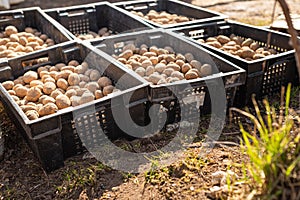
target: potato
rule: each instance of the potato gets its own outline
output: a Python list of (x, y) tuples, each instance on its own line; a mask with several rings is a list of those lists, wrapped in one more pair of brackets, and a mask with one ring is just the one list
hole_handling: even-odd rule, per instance
[(80, 89), (75, 89), (78, 96), (82, 96), (85, 92), (91, 92), (86, 88), (78, 88)]
[(22, 85), (18, 87), (13, 90), (15, 91), (17, 96), (21, 98), (25, 97), (27, 94), (28, 88), (24, 86), (22, 86)]
[(194, 72), (196, 71), (190, 70), (185, 74), (185, 79), (190, 80), (191, 79), (195, 79), (199, 77), (198, 73)]
[(55, 100), (57, 96), (61, 94), (63, 94), (59, 89), (55, 89), (57, 90), (52, 91), (50, 95), (50, 97), (54, 98)]
[(27, 92), (27, 94), (25, 98), (28, 101), (35, 102), (39, 100), (39, 99), (42, 94), (41, 90), (39, 88), (35, 86), (36, 87), (31, 87)]
[(85, 88), (87, 88), (90, 92), (94, 93), (95, 91), (99, 89), (99, 86), (97, 82), (89, 82), (91, 83), (87, 83), (85, 86)]
[(155, 68), (153, 66), (149, 66), (146, 68), (145, 75), (148, 76), (149, 76), (155, 72)]
[(75, 67), (79, 65), (79, 62), (76, 60), (72, 60), (70, 61), (69, 61), (68, 65), (70, 66), (74, 66)]
[(247, 38), (242, 44), (241, 46), (250, 46), (253, 42), (254, 41), (250, 38)]
[(176, 71), (180, 71), (181, 69), (181, 67), (175, 63), (169, 63), (167, 66), (167, 68), (171, 68), (175, 70)]
[(94, 70), (91, 71), (89, 77), (91, 81), (97, 81), (101, 76), (100, 72), (99, 71), (94, 69)]
[(226, 36), (222, 35), (221, 35), (217, 36), (218, 43), (219, 41), (221, 44), (225, 44), (229, 42), (230, 42), (230, 38)]
[(77, 85), (80, 83), (80, 76), (78, 74), (74, 73), (73, 73), (69, 75), (68, 80), (68, 84), (72, 86)]
[(187, 62), (192, 62), (190, 61), (194, 60), (194, 57), (191, 53), (187, 53), (183, 56), (185, 56)]
[(65, 90), (69, 91), (67, 90), (75, 89), (76, 90), (81, 88), (78, 86), (70, 86)]
[(264, 58), (266, 56), (263, 54), (256, 53), (255, 55), (254, 53), (253, 59), (257, 59)]
[(61, 70), (62, 66), (63, 67), (67, 65), (64, 63), (58, 63), (54, 66), (58, 69)]
[(37, 80), (38, 78), (38, 74), (36, 72), (32, 71), (30, 71), (26, 72), (23, 76), (23, 79), (25, 83), (29, 83), (34, 80)]
[(168, 76), (170, 76), (175, 70), (172, 68), (166, 68), (162, 73)]
[(149, 58), (158, 56), (157, 55), (155, 52), (145, 52), (145, 53), (141, 55), (145, 56)]
[(123, 52), (118, 56), (121, 58), (125, 58), (126, 60), (130, 57), (133, 56), (133, 51), (131, 50), (127, 50)]
[(165, 59), (167, 63), (174, 62), (176, 61), (176, 59), (174, 55), (172, 54), (167, 54), (164, 56), (164, 60)]
[(12, 81), (6, 81), (2, 83), (2, 86), (7, 90), (11, 90), (14, 86), (14, 82)]
[(25, 114), (29, 120), (35, 120), (39, 118), (39, 115), (37, 111), (33, 110), (30, 110), (25, 113)]
[(190, 63), (190, 66), (191, 64), (192, 68), (197, 68), (195, 69), (200, 70), (201, 66), (202, 66), (201, 62), (200, 62), (196, 60), (192, 60)]
[(145, 69), (149, 66), (152, 66), (152, 62), (149, 60), (144, 60), (141, 64), (144, 69)]
[(166, 81), (169, 83), (171, 83), (181, 80), (176, 77), (168, 77), (168, 79)]
[(209, 42), (205, 43), (207, 44), (214, 47), (219, 48), (223, 47), (222, 46), (222, 44), (217, 41), (212, 41), (214, 42)]
[(58, 85), (56, 86), (64, 90), (68, 90), (67, 89), (69, 85), (68, 82), (64, 79), (62, 78), (60, 78), (58, 79), (56, 84)]
[(16, 92), (13, 90), (8, 90), (8, 94), (12, 95), (16, 95)]
[(44, 83), (44, 85), (43, 90), (44, 94), (48, 94), (48, 95), (52, 93), (56, 88), (56, 87), (55, 83), (51, 82), (48, 82)]
[(89, 92), (84, 92), (81, 97), (80, 96), (79, 103), (80, 105), (86, 103), (93, 101), (95, 98), (94, 96), (91, 92), (87, 91)]
[(155, 65), (155, 71), (161, 73), (168, 67), (166, 65), (162, 63), (159, 63)]
[(141, 77), (145, 76), (145, 74), (146, 70), (142, 67), (140, 67), (136, 69), (135, 72), (141, 76)]
[(73, 73), (75, 71), (75, 67), (73, 66), (65, 66), (61, 68), (61, 71), (68, 70), (72, 71)]
[(33, 34), (34, 32), (33, 28), (29, 27), (26, 27), (25, 30), (26, 33), (30, 33)]
[(79, 84), (79, 86), (80, 88), (84, 88), (87, 83), (88, 82), (81, 81)]
[(252, 44), (251, 42), (250, 48), (254, 51), (255, 51), (260, 47), (258, 43), (254, 42)]
[(157, 84), (158, 83), (161, 78), (162, 80), (162, 76), (160, 75), (155, 74), (151, 74), (149, 77), (149, 81), (153, 83), (153, 84)]
[(192, 66), (188, 63), (186, 63), (182, 65), (181, 70), (182, 73), (185, 73), (188, 72), (191, 68), (192, 70)]
[(24, 113), (25, 113), (30, 110), (36, 110), (36, 106), (34, 105), (24, 105), (20, 106), (20, 107)]
[(205, 76), (211, 75), (212, 73), (212, 66), (209, 64), (203, 64), (200, 69), (200, 73), (202, 77)]
[(58, 110), (58, 106), (57, 108), (56, 104), (52, 103), (47, 103), (47, 104), (41, 107), (38, 111), (39, 116), (44, 116), (48, 115), (53, 114)]
[(55, 103), (56, 101), (54, 98), (46, 95), (42, 95), (44, 96), (40, 97), (39, 102), (40, 102), (44, 105), (48, 103)]
[(96, 90), (94, 94), (95, 94), (95, 98), (98, 99), (99, 99), (103, 97), (104, 97), (103, 92), (100, 90)]
[(57, 80), (61, 78), (66, 79), (66, 81), (71, 73), (72, 75), (72, 71), (68, 70), (63, 70), (65, 71), (61, 71), (56, 74), (55, 79), (56, 80)]
[(166, 84), (167, 82), (165, 78), (160, 79), (157, 83), (157, 85)]
[(112, 93), (115, 88), (113, 87), (115, 86), (109, 85), (104, 87), (102, 92), (104, 96), (106, 96), (111, 93)]
[(48, 77), (44, 79), (45, 84), (47, 82), (49, 82), (56, 83), (55, 79), (51, 77)]
[(154, 57), (150, 57), (150, 62), (151, 60), (152, 65), (155, 65), (159, 62), (158, 57), (152, 56)]
[(67, 95), (61, 94), (57, 96), (56, 99), (56, 104), (59, 110), (60, 109), (66, 108), (71, 106), (71, 102), (69, 98), (70, 97), (65, 96)]
[(176, 77), (180, 80), (183, 80), (184, 79), (184, 75), (180, 72), (178, 71), (174, 71), (173, 73), (172, 71), (171, 77)]
[(99, 78), (97, 82), (100, 87), (103, 88), (109, 85), (112, 85), (112, 81), (107, 77), (103, 76), (104, 77)]
[(89, 76), (83, 75), (84, 74), (79, 74), (80, 80), (80, 81), (89, 82), (90, 80)]
[(18, 31), (16, 27), (11, 25), (10, 25), (6, 27), (5, 30), (5, 34), (8, 36), (12, 35), (10, 34), (14, 34), (18, 33)]
[(65, 94), (68, 98), (71, 98), (72, 96), (76, 96), (77, 94), (76, 90), (74, 89), (69, 89), (71, 90), (67, 90)]
[(70, 98), (71, 104), (73, 107), (76, 106), (80, 105), (80, 103), (79, 102), (81, 97), (77, 96), (73, 96)]
[(252, 58), (254, 55), (255, 54), (253, 50), (248, 47), (249, 48), (243, 48), (242, 51), (241, 57), (244, 58)]
[[(134, 44), (130, 43), (132, 44), (128, 44), (123, 47), (123, 52), (127, 50), (135, 51), (136, 48)], [(101, 28), (99, 31), (100, 33)], [(105, 28), (107, 29), (106, 26)], [(102, 33), (101, 35), (103, 35)]]

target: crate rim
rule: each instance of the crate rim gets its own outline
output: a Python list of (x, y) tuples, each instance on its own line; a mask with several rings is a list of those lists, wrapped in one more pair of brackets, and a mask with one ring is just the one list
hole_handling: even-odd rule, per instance
[[(206, 26), (217, 25), (234, 25), (243, 26), (269, 32), (273, 34), (275, 34), (280, 35), (284, 37), (291, 37), (290, 34), (278, 32), (278, 31), (271, 30), (266, 28), (252, 25), (239, 22), (232, 20), (227, 20), (223, 21), (215, 22), (203, 24), (198, 24), (189, 26), (172, 28), (170, 30), (180, 35), (180, 31), (185, 29), (194, 28), (202, 28)], [(188, 36), (184, 35), (184, 37), (200, 46), (203, 46), (209, 49), (215, 50), (216, 51), (221, 54), (223, 54), (230, 57), (235, 59), (243, 63), (244, 64), (255, 64), (264, 61), (266, 61), (272, 58), (278, 58), (283, 56), (292, 55), (295, 53), (295, 49), (287, 50), (286, 52), (282, 52), (275, 55), (271, 55), (264, 57), (266, 58), (255, 59), (257, 60), (248, 61), (242, 58), (233, 56), (233, 55), (227, 52), (221, 50), (217, 48), (211, 46), (204, 43), (199, 43), (197, 42), (193, 39)], [(299, 42), (300, 41), (300, 37), (298, 37)]]
[(211, 18), (196, 19), (191, 21), (178, 23), (176, 24), (170, 24), (162, 25), (157, 23), (150, 20), (145, 19), (133, 14), (129, 11), (125, 9), (121, 8), (123, 10), (134, 16), (142, 19), (148, 23), (154, 25), (152, 26), (163, 28), (170, 29), (170, 28), (186, 26), (192, 24), (200, 24), (205, 22), (207, 23), (210, 21), (221, 21), (229, 18), (229, 16), (222, 13), (217, 12), (209, 9), (198, 6), (184, 2), (176, 0), (142, 0), (144, 1), (138, 0), (134, 0), (132, 1), (125, 1), (113, 3), (113, 5), (117, 6), (128, 5), (126, 4), (137, 3), (148, 3), (162, 1), (170, 1), (181, 5), (184, 6), (202, 11), (212, 14), (216, 15), (218, 16), (210, 17)]
[[(18, 104), (12, 99), (11, 94), (10, 96), (8, 92), (0, 83), (0, 91), (6, 96), (8, 101), (13, 105), (25, 124), (27, 126), (47, 120), (51, 118), (60, 117), (71, 112), (82, 109), (89, 106), (104, 102), (114, 98), (120, 98), (122, 95), (131, 93), (138, 89), (145, 88), (149, 87), (149, 83), (145, 80), (140, 77), (134, 77), (137, 78), (141, 83), (141, 84), (128, 89), (119, 91), (111, 94), (102, 98), (77, 106), (73, 107), (73, 106), (59, 110), (56, 113), (49, 115), (44, 116), (34, 120), (29, 120)], [(76, 41), (68, 41), (58, 45), (60, 46), (76, 44), (82, 45), (90, 49), (99, 55), (99, 53), (106, 59), (110, 61), (111, 61), (111, 59), (108, 55), (96, 48), (91, 45), (80, 40)], [(119, 62), (111, 62), (121, 69), (126, 73), (131, 73), (129, 74), (133, 75), (132, 72), (127, 69), (126, 70), (121, 66)], [(1, 64), (6, 63), (8, 67), (9, 66), (8, 61), (7, 59), (3, 60), (0, 60)], [(28, 55), (24, 55), (20, 57), (14, 58), (17, 59), (21, 59), (25, 57), (29, 56), (29, 53)], [(136, 102), (132, 102), (127, 105), (124, 106), (127, 106), (133, 104), (137, 103)], [(144, 100), (148, 100), (147, 96), (145, 96)], [(52, 45), (51, 49), (57, 48), (53, 46)]]

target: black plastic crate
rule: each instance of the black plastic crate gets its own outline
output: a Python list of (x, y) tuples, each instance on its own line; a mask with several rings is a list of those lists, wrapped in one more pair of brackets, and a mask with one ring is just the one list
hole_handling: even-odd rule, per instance
[[(29, 120), (20, 108), (0, 83), (0, 97), (8, 114), (16, 126), (25, 137), (41, 163), (45, 170), (50, 171), (63, 166), (65, 159), (71, 156), (82, 153), (87, 145), (97, 145), (97, 138), (95, 134), (99, 133), (92, 127), (96, 124), (100, 126), (107, 138), (114, 139), (121, 137), (128, 137), (115, 122), (112, 112), (113, 108), (120, 110), (127, 110), (130, 114), (134, 122), (141, 125), (145, 123), (145, 116), (144, 111), (147, 100), (148, 88), (148, 84), (142, 79), (136, 76), (129, 70), (123, 69), (117, 62), (112, 62), (110, 57), (90, 45), (79, 42), (71, 41), (35, 54), (9, 60), (0, 64), (0, 69), (5, 71), (0, 73), (0, 81), (12, 80), (30, 70), (35, 70), (39, 67), (44, 65), (65, 62), (75, 59), (80, 62), (84, 61), (88, 62), (91, 67), (96, 69), (111, 79), (122, 90), (113, 94), (76, 107), (69, 107), (58, 111), (54, 114), (49, 115), (33, 120)], [(24, 63), (45, 57), (49, 59), (46, 62), (24, 67)], [(85, 137), (84, 143), (80, 138)], [(120, 111), (119, 115), (124, 114)]]
[[(166, 108), (168, 115), (168, 121), (171, 123), (180, 120), (180, 116), (178, 116), (180, 105), (184, 101), (190, 102), (187, 104), (193, 104), (194, 108), (199, 109), (204, 113), (209, 113), (211, 109), (211, 101), (209, 93), (209, 89), (213, 92), (218, 90), (222, 85), (217, 81), (221, 81), (225, 88), (226, 102), (228, 106), (232, 105), (232, 101), (234, 100), (236, 89), (245, 82), (245, 70), (240, 68), (220, 57), (200, 47), (192, 42), (187, 40), (179, 35), (165, 29), (153, 29), (155, 30), (137, 32), (103, 40), (93, 41), (91, 44), (110, 55), (121, 53), (123, 47), (128, 44), (134, 44), (138, 46), (145, 44), (149, 46), (154, 45), (158, 47), (162, 47), (169, 46), (173, 48), (175, 52), (184, 54), (189, 52), (193, 54), (195, 59), (203, 63), (207, 63), (212, 65), (215, 74), (201, 78), (179, 81), (172, 83), (157, 85), (150, 85), (149, 98), (151, 105), (155, 104), (159, 104)], [(189, 109), (189, 106), (185, 106), (184, 109)]]
[[(32, 8), (27, 8), (14, 10), (2, 11), (0, 13), (0, 30), (3, 31), (7, 26), (12, 25), (16, 27), (19, 31), (24, 31), (25, 28), (28, 27), (36, 28), (39, 31), (45, 34), (50, 38), (54, 40), (55, 44), (57, 44), (68, 41), (72, 40), (72, 39), (67, 33), (62, 30), (61, 26), (50, 17), (43, 12), (39, 7), (30, 7)], [(36, 50), (32, 53), (37, 52)]]
[(141, 18), (156, 27), (165, 28), (169, 28), (189, 25), (194, 24), (206, 23), (215, 21), (219, 21), (223, 20), (228, 17), (220, 13), (187, 3), (181, 1), (173, 0), (144, 0), (142, 1), (138, 0), (136, 1), (126, 1), (114, 3), (117, 6), (128, 11), (133, 11), (142, 12), (145, 16), (150, 10), (154, 10), (158, 12), (165, 11), (169, 13), (174, 14), (181, 15), (194, 20), (191, 21), (178, 23), (174, 24), (170, 24), (162, 25), (146, 19)]
[[(246, 84), (238, 89), (235, 105), (238, 106), (244, 106), (250, 103), (252, 94), (255, 94), (258, 99), (266, 96), (270, 96), (281, 91), (281, 86), (285, 86), (290, 82), (298, 85), (298, 75), (295, 60), (294, 51), (292, 47), (289, 43), (290, 39), (290, 35), (266, 29), (231, 21), (224, 22), (220, 22), (176, 28), (172, 29), (173, 31), (181, 33), (188, 37), (201, 46), (219, 55), (246, 70), (247, 74)], [(196, 40), (221, 35), (231, 36), (229, 34), (234, 34), (243, 38), (251, 38), (255, 41), (262, 47), (266, 47), (274, 49), (279, 53), (275, 55), (267, 56), (260, 59), (249, 61), (239, 57), (236, 57), (226, 52), (206, 44), (197, 42)]]
[(77, 34), (86, 34), (91, 31), (98, 33), (99, 28), (106, 27), (110, 30), (115, 34), (120, 34), (120, 33), (154, 28), (142, 20), (129, 15), (121, 9), (113, 5), (108, 2), (102, 2), (100, 3), (90, 4), (60, 8), (45, 10), (45, 12), (59, 23), (66, 28), (70, 36), (75, 39)]

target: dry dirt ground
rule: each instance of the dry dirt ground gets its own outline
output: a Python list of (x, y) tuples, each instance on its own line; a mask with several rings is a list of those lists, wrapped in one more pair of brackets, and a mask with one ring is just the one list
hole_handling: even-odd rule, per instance
[[(197, 156), (201, 148), (201, 142), (195, 143), (186, 156), (169, 167), (160, 169), (160, 174), (155, 170), (140, 174), (130, 174), (117, 171), (103, 165), (92, 158), (87, 158), (83, 155), (74, 157), (65, 161), (65, 167), (48, 174), (44, 172), (28, 146), (12, 124), (5, 112), (1, 108), (0, 117), (0, 123), (2, 130), (6, 137), (6, 149), (4, 160), (0, 162), (0, 199), (123, 199), (225, 199), (229, 197), (237, 199), (243, 199), (243, 194), (248, 193), (252, 190), (246, 186), (234, 186), (234, 190), (230, 192), (218, 189), (224, 185), (220, 178), (216, 178), (213, 173), (230, 169), (238, 177), (242, 177), (242, 171), (232, 163), (242, 163), (247, 159), (241, 154), (238, 146), (240, 134), (237, 128), (227, 125), (220, 140), (213, 150), (202, 160)], [(207, 1), (195, 0), (194, 4), (224, 13), (232, 19), (258, 25), (269, 25), (274, 1), (259, 0), (255, 1), (237, 1), (219, 0)], [(18, 8), (34, 6), (45, 8), (57, 7), (81, 4), (80, 0), (66, 1), (54, 0), (50, 1), (34, 0), (25, 0), (25, 2), (11, 8)], [(300, 0), (288, 0), (292, 12), (300, 14)], [(198, 141), (202, 140), (206, 131), (207, 125), (204, 119), (198, 134)], [(119, 141), (130, 149), (135, 142)], [(87, 0), (83, 3), (96, 2), (91, 0)], [(281, 12), (278, 6), (275, 11)]]

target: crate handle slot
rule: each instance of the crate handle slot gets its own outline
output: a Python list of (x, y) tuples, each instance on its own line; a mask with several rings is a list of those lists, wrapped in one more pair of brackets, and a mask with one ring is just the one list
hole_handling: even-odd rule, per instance
[(88, 13), (95, 12), (95, 9), (89, 8), (85, 9), (80, 9), (68, 11), (63, 12), (58, 15), (62, 16), (73, 17), (80, 16), (84, 15)]
[(12, 70), (10, 66), (2, 66), (4, 67), (0, 67), (0, 80), (7, 80), (11, 78), (12, 78)]
[(218, 28), (219, 30), (223, 30), (230, 29), (230, 25), (225, 25), (223, 26), (219, 26)]
[(199, 37), (203, 38), (204, 36), (204, 34), (205, 30), (203, 29), (199, 29), (201, 30), (195, 30), (189, 31), (189, 36), (192, 38), (197, 38), (195, 37), (199, 38)]

